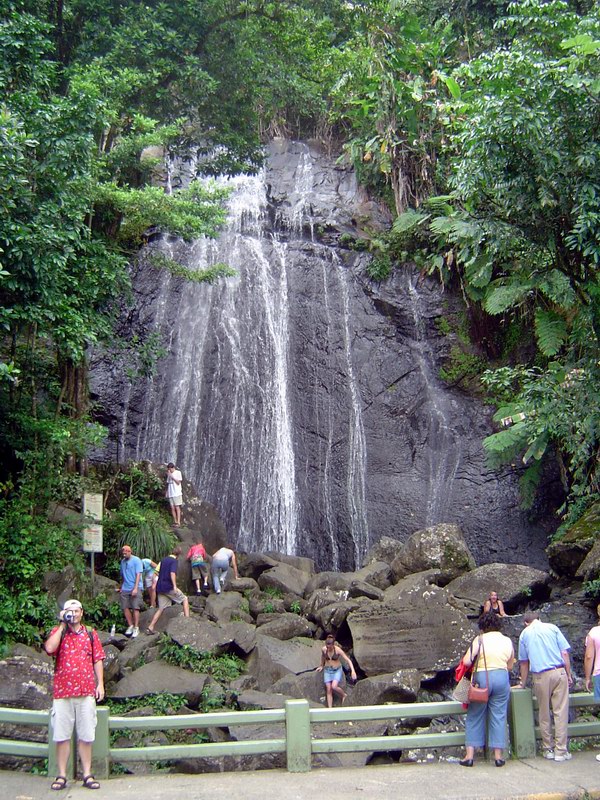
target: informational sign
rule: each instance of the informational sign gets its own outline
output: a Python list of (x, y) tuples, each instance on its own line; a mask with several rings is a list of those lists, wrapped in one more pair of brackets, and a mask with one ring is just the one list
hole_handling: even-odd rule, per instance
[(83, 513), (84, 517), (83, 540), (83, 550), (90, 553), (103, 552), (103, 528), (102, 524), (103, 512), (103, 495), (100, 493), (85, 493), (83, 497)]

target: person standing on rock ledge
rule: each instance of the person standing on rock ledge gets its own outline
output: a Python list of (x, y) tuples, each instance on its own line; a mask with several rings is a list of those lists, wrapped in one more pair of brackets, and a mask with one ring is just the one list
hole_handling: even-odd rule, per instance
[(173, 519), (173, 523), (175, 527), (181, 527), (182, 489), (182, 472), (176, 468), (174, 463), (170, 462), (167, 466), (167, 484), (166, 497), (168, 501)]
[(340, 695), (342, 704), (346, 698), (347, 695), (339, 685), (343, 677), (342, 660), (347, 664), (350, 670), (352, 681), (356, 681), (356, 673), (351, 660), (344, 652), (342, 648), (336, 643), (334, 634), (330, 633), (326, 635), (326, 642), (321, 654), (321, 663), (316, 672), (324, 671), (324, 682), (326, 690), (327, 700), (327, 707), (333, 708), (333, 692)]
[[(556, 625), (541, 622), (537, 612), (527, 612), (524, 616), (525, 628), (519, 637), (520, 689), (525, 687), (529, 672), (532, 674), (533, 691), (538, 703), (538, 716), (544, 754), (544, 758), (560, 762), (568, 761), (573, 757), (568, 750), (567, 731), (569, 708), (569, 686), (573, 682), (569, 655), (570, 645), (560, 630)], [(554, 718), (554, 738), (552, 734), (550, 707)]]

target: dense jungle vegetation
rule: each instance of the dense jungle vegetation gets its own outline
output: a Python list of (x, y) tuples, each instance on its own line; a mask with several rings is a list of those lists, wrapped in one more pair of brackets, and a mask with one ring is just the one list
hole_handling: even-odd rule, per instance
[[(203, 176), (254, 170), (260, 166), (263, 143), (274, 135), (317, 138), (354, 165), (361, 181), (388, 204), (396, 220), (387, 234), (376, 233), (361, 244), (372, 250), (371, 277), (378, 281), (410, 259), (464, 293), (469, 341), (480, 356), (474, 360), (477, 382), (509, 424), (485, 441), (491, 458), (528, 465), (523, 480), (523, 502), (531, 502), (545, 461), (558, 459), (566, 500), (557, 513), (566, 527), (598, 500), (600, 420), (600, 5), (577, 0), (365, 0), (176, 0), (0, 0), (0, 318), (3, 333), (0, 360), (0, 640), (33, 640), (52, 614), (39, 587), (44, 571), (71, 564), (83, 572), (77, 537), (48, 520), (50, 503), (77, 499), (86, 483), (86, 453), (104, 432), (94, 422), (86, 388), (86, 348), (108, 337), (118, 301), (128, 292), (127, 263), (151, 231), (169, 231), (186, 238), (215, 234), (223, 219), (223, 190), (204, 181), (168, 196), (151, 183), (158, 152), (182, 152), (191, 142), (201, 147)], [(141, 475), (119, 476), (128, 505), (119, 510), (124, 530), (159, 530), (162, 523)], [(132, 373), (151, 370), (162, 344), (134, 340), (122, 343), (124, 359)], [(184, 270), (180, 265), (159, 262), (157, 269)], [(225, 267), (199, 277), (215, 281)]]

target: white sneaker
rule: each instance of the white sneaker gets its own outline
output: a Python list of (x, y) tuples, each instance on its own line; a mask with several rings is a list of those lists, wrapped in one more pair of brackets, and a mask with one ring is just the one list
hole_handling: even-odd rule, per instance
[(572, 759), (572, 754), (569, 752), (565, 752), (564, 754), (560, 755), (555, 755), (554, 759), (556, 763), (557, 762), (562, 762), (567, 761)]
[(133, 627), (131, 635), (132, 638), (136, 638), (139, 634), (139, 627)]
[(131, 625), (126, 629), (125, 634), (126, 636), (130, 636), (132, 635), (134, 630), (134, 626)]
[(600, 752), (597, 756), (596, 754), (596, 760), (599, 761), (600, 761)]
[(555, 757), (554, 750), (548, 750), (544, 752), (543, 757), (546, 759), (550, 760), (554, 760)]

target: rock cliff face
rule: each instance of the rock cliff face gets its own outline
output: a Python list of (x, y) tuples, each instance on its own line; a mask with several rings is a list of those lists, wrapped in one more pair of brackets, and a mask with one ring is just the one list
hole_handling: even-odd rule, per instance
[[(493, 471), (486, 466), (481, 441), (491, 430), (489, 408), (445, 385), (436, 377), (448, 344), (435, 325), (450, 300), (433, 280), (421, 279), (409, 268), (397, 270), (389, 280), (374, 284), (364, 272), (368, 256), (342, 246), (380, 212), (358, 190), (354, 175), (307, 143), (273, 142), (263, 174), (233, 181), (229, 224), (217, 242), (199, 241), (187, 245), (178, 240), (162, 238), (149, 245), (133, 268), (134, 303), (123, 315), (123, 335), (159, 333), (168, 354), (158, 362), (156, 377), (131, 382), (111, 354), (95, 354), (92, 366), (92, 389), (100, 408), (99, 418), (111, 428), (111, 444), (103, 458), (175, 460), (202, 497), (218, 508), (231, 539), (239, 549), (286, 552), (314, 558), (320, 569), (350, 569), (360, 566), (370, 546), (384, 536), (404, 540), (418, 529), (441, 522), (459, 523), (477, 561), (524, 562), (544, 568), (546, 533), (520, 509), (516, 477), (512, 471)], [(193, 269), (226, 261), (238, 274), (213, 285), (193, 284), (149, 265), (152, 251), (172, 254)]]

